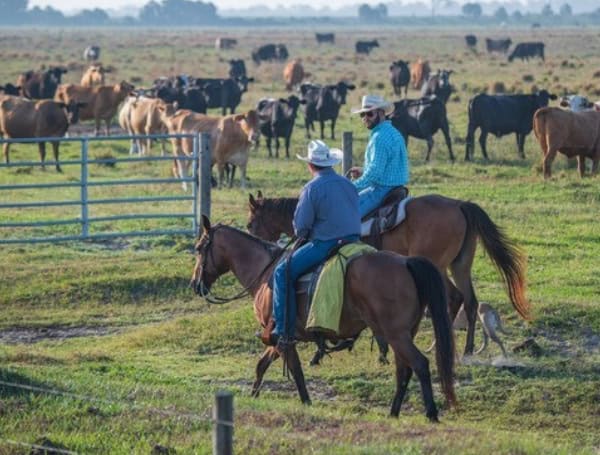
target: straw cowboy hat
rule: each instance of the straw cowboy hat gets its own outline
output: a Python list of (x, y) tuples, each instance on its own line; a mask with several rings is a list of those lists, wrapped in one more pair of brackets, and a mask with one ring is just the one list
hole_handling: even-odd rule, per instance
[(302, 160), (317, 166), (324, 167), (334, 166), (342, 161), (343, 153), (340, 149), (330, 149), (322, 140), (311, 140), (308, 145), (308, 155), (305, 157), (298, 155), (296, 155), (298, 159)]
[(358, 114), (371, 111), (376, 109), (380, 109), (384, 110), (386, 115), (391, 113), (394, 109), (394, 103), (385, 101), (382, 97), (375, 95), (364, 95), (362, 98), (361, 107), (351, 110), (352, 114)]

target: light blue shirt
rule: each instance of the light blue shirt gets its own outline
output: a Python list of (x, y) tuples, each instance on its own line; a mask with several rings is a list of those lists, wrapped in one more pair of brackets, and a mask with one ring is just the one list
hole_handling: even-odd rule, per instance
[(394, 187), (408, 184), (410, 175), (410, 170), (406, 145), (402, 134), (393, 126), (389, 120), (385, 120), (370, 131), (370, 137), (366, 149), (362, 176), (353, 182), (359, 191), (360, 191), (372, 186), (381, 186)]
[(360, 235), (359, 199), (357, 190), (349, 180), (339, 175), (331, 168), (325, 168), (316, 174), (312, 180), (306, 184), (301, 193), (294, 216), (293, 225), (296, 236), (313, 240), (328, 240), (339, 239), (353, 235)]

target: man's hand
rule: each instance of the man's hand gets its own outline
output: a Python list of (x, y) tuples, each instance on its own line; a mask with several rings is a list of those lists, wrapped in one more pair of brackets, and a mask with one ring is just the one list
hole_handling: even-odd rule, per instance
[(352, 179), (356, 179), (360, 177), (362, 175), (363, 171), (362, 172), (362, 167), (353, 167), (347, 172), (348, 176)]

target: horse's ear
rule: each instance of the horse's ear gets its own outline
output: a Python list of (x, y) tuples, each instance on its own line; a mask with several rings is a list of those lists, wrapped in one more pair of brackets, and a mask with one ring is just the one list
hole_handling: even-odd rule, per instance
[(263, 195), (261, 191), (262, 190), (258, 190), (257, 195), (257, 199), (263, 199)]
[(202, 225), (204, 229), (205, 232), (208, 232), (211, 228), (211, 226), (209, 218), (205, 215), (203, 213), (202, 218)]
[(251, 209), (255, 209), (257, 205), (257, 203), (252, 194), (250, 192), (249, 195), (249, 204), (251, 208)]

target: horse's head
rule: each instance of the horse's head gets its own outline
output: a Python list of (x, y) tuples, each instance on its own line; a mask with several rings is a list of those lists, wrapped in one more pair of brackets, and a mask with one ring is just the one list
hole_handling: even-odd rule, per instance
[(264, 198), (259, 189), (256, 198), (251, 194), (249, 194), (249, 211), (247, 228), (249, 233), (257, 237), (267, 241), (274, 242), (278, 240), (281, 233), (274, 225), (274, 223), (269, 223), (268, 210), (265, 210)]
[(219, 226), (212, 228), (208, 217), (202, 214), (202, 230), (195, 245), (196, 261), (190, 285), (195, 293), (203, 297), (207, 296), (213, 283), (223, 274), (227, 272), (227, 267), (223, 260), (222, 254), (220, 254), (220, 249), (215, 240), (215, 233)]

